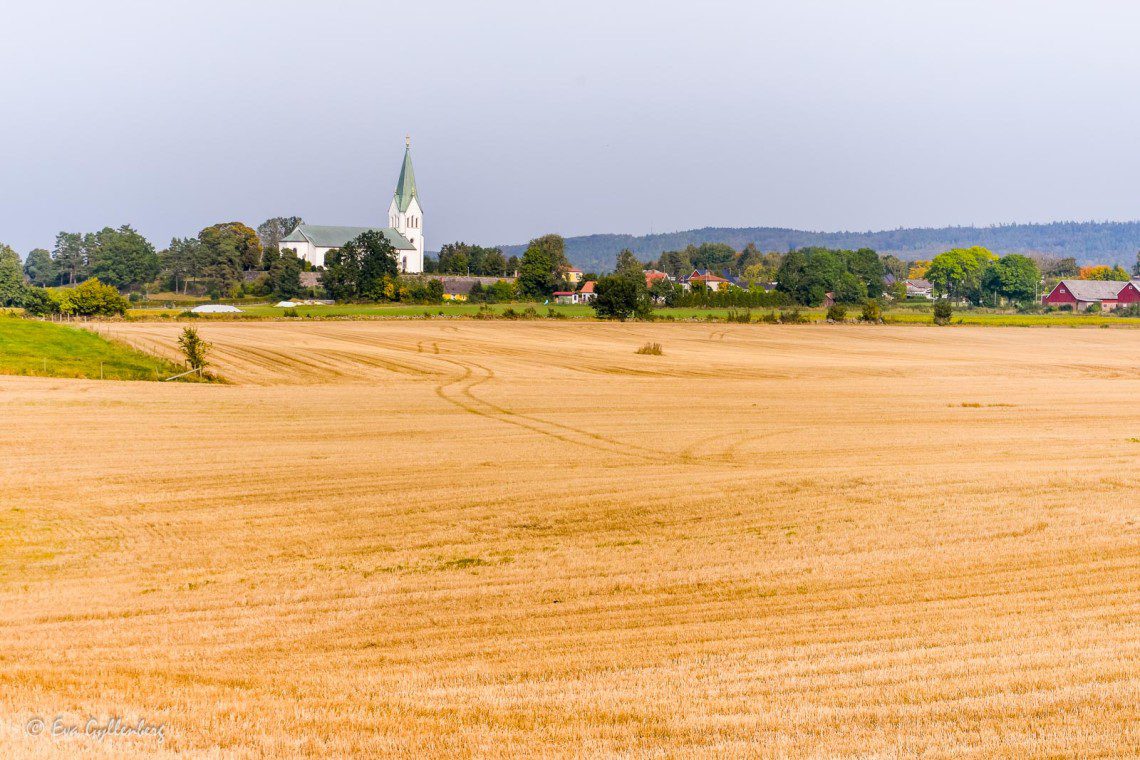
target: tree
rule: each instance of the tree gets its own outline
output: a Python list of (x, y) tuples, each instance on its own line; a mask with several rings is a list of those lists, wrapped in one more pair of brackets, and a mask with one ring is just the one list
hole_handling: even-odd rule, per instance
[(201, 275), (207, 256), (207, 250), (198, 238), (173, 238), (168, 248), (159, 253), (160, 276), (167, 280), (170, 287), (177, 293), (181, 286), (181, 292), (185, 293), (190, 279)]
[(61, 232), (57, 235), (55, 246), (52, 255), (58, 273), (66, 277), (69, 284), (73, 285), (77, 282), (85, 279), (88, 272), (88, 252), (91, 235), (85, 236), (80, 233), (73, 233)]
[(1113, 281), (1129, 281), (1130, 275), (1119, 265), (1112, 267), (1105, 265), (1099, 265), (1093, 266), (1082, 267), (1079, 272), (1080, 279), (1090, 280)]
[(616, 257), (615, 272), (620, 273), (630, 272), (640, 274), (644, 279), (644, 264), (627, 248), (621, 250)]
[(296, 215), (289, 217), (275, 217), (267, 220), (257, 227), (257, 233), (262, 251), (261, 266), (268, 271), (279, 256), (279, 243), (304, 221)]
[(945, 295), (955, 299), (966, 299), (976, 304), (980, 303), (983, 297), (982, 279), (990, 262), (994, 261), (997, 257), (985, 248), (975, 247), (949, 250), (933, 258), (925, 277), (933, 284), (936, 295)]
[(22, 306), (27, 288), (24, 277), (24, 270), (19, 255), (9, 246), (0, 243), (0, 306)]
[(649, 290), (651, 297), (658, 302), (668, 307), (674, 305), (678, 297), (678, 288), (676, 284), (663, 277), (654, 281), (653, 285)]
[(591, 304), (599, 318), (625, 320), (631, 317), (646, 318), (651, 314), (652, 306), (650, 296), (645, 284), (644, 276), (640, 270), (636, 273), (628, 269), (612, 275), (600, 277), (596, 284), (596, 295)]
[(695, 248), (691, 246), (685, 251), (694, 268), (714, 270), (718, 271), (728, 267), (736, 257), (736, 251), (729, 245), (722, 243), (703, 243)]
[[(789, 294), (797, 303), (813, 306), (821, 304), (827, 293), (836, 291), (843, 274), (847, 273), (845, 260), (840, 251), (814, 247), (799, 249), (791, 252), (786, 256), (777, 273), (778, 289)], [(858, 288), (852, 285), (853, 276), (844, 280), (845, 289), (851, 292), (843, 294), (858, 298)]]
[(337, 300), (363, 299), (368, 300), (398, 300), (400, 294), (398, 284), (398, 264), (396, 252), (390, 241), (380, 230), (368, 230), (339, 248), (326, 254), (322, 284), (331, 297)]
[(155, 279), (160, 271), (159, 258), (153, 246), (144, 237), (127, 225), (117, 229), (105, 228), (94, 235), (88, 254), (91, 273), (102, 281), (121, 289), (134, 289)]
[(530, 241), (519, 265), (518, 287), (522, 298), (544, 299), (549, 297), (554, 290), (559, 277), (558, 273), (568, 266), (564, 250), (564, 239), (556, 234), (549, 234)]
[(178, 344), (191, 370), (202, 370), (208, 365), (207, 354), (212, 345), (202, 340), (194, 327), (186, 326), (178, 339)]
[(663, 252), (656, 263), (656, 268), (669, 274), (674, 278), (691, 273), (694, 268), (694, 266), (686, 251)]
[(279, 296), (286, 299), (301, 295), (304, 289), (301, 284), (300, 275), (302, 268), (301, 262), (295, 251), (286, 248), (274, 261), (269, 271), (269, 281), (274, 293)]
[(1010, 254), (989, 264), (983, 278), (983, 284), (986, 290), (1011, 301), (1025, 302), (1035, 299), (1040, 279), (1040, 273), (1034, 261), (1024, 255)]
[(861, 283), (863, 293), (852, 299), (845, 298), (840, 300), (852, 303), (860, 302), (864, 297), (877, 298), (882, 295), (885, 270), (883, 262), (875, 251), (868, 248), (863, 248), (845, 253), (845, 258), (848, 271)]
[(54, 261), (52, 260), (50, 252), (41, 248), (36, 248), (29, 253), (23, 265), (24, 273), (28, 280), (36, 286), (46, 286), (55, 282), (57, 275)]
[(485, 249), (485, 254), (483, 260), (484, 269), (483, 274), (490, 276), (503, 276), (507, 273), (508, 263), (500, 248)]
[(205, 248), (202, 275), (212, 283), (217, 290), (228, 290), (234, 284), (240, 283), (243, 270), (255, 270), (261, 263), (261, 245), (256, 232), (240, 222), (230, 222), (213, 225), (202, 230), (197, 237)]

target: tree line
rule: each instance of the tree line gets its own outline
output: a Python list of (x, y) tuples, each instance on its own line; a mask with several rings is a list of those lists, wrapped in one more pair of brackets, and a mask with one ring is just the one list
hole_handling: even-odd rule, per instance
[[(289, 250), (279, 252), (278, 243), (302, 221), (299, 217), (276, 217), (265, 221), (255, 230), (240, 222), (224, 222), (206, 227), (193, 237), (175, 238), (161, 251), (128, 224), (117, 228), (106, 227), (96, 232), (59, 232), (52, 250), (37, 248), (29, 253), (23, 265), (23, 273), (29, 283), (38, 286), (73, 286), (93, 277), (125, 292), (137, 292), (150, 288), (185, 293), (192, 291), (213, 296), (236, 296), (247, 290), (258, 295), (277, 294), (287, 298), (301, 295), (300, 272), (311, 267)], [(247, 272), (259, 272), (260, 277), (246, 278)]]

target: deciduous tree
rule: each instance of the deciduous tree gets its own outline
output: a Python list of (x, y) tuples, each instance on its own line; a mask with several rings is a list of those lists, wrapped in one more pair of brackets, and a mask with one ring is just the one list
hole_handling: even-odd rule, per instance
[(103, 282), (125, 290), (134, 289), (155, 279), (160, 271), (159, 258), (152, 244), (127, 224), (117, 229), (105, 228), (93, 236), (92, 244), (88, 252), (91, 273)]
[(52, 284), (56, 281), (57, 273), (55, 265), (50, 252), (45, 249), (38, 248), (31, 251), (26, 258), (24, 264), (24, 274), (30, 282), (38, 286), (46, 286)]
[(25, 282), (23, 266), (19, 256), (13, 248), (0, 243), (0, 306), (18, 306), (22, 305), (27, 287)]
[(559, 278), (558, 273), (568, 265), (565, 255), (563, 238), (556, 234), (549, 234), (530, 241), (519, 265), (518, 287), (522, 298), (545, 299), (551, 295)]

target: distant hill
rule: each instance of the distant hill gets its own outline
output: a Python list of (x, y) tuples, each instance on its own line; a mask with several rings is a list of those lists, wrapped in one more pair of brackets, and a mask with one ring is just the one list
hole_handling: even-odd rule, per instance
[[(997, 253), (1043, 253), (1075, 258), (1082, 264), (1121, 264), (1130, 269), (1140, 249), (1140, 221), (1128, 222), (1058, 222), (1046, 224), (1014, 224), (984, 227), (912, 228), (867, 232), (815, 232), (782, 228), (707, 228), (642, 236), (603, 234), (567, 238), (567, 256), (574, 265), (587, 271), (612, 270), (616, 255), (622, 248), (629, 248), (642, 259), (653, 259), (663, 252), (707, 242), (724, 242), (739, 250), (751, 242), (763, 251), (782, 251), (805, 246), (819, 246), (850, 249), (867, 247), (907, 259), (925, 259), (950, 248), (981, 245)], [(505, 255), (522, 255), (526, 245), (502, 245)]]

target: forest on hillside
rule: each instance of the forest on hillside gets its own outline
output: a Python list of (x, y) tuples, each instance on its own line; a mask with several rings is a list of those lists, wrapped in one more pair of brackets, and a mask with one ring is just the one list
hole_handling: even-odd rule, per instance
[[(863, 232), (817, 232), (771, 227), (737, 228), (708, 228), (640, 236), (616, 234), (601, 234), (566, 238), (565, 252), (570, 262), (586, 271), (606, 271), (612, 268), (618, 251), (627, 248), (643, 259), (656, 259), (661, 253), (710, 242), (725, 243), (740, 251), (750, 243), (762, 251), (785, 251), (810, 246), (849, 249), (869, 248), (907, 260), (929, 259), (943, 251), (955, 248), (982, 246), (996, 253), (1039, 253), (1075, 258), (1082, 264), (1122, 264), (1130, 267), (1140, 249), (1140, 222), (1056, 222), (1047, 224), (1015, 224), (979, 227), (909, 228)], [(521, 255), (526, 245), (501, 245), (504, 256)]]

